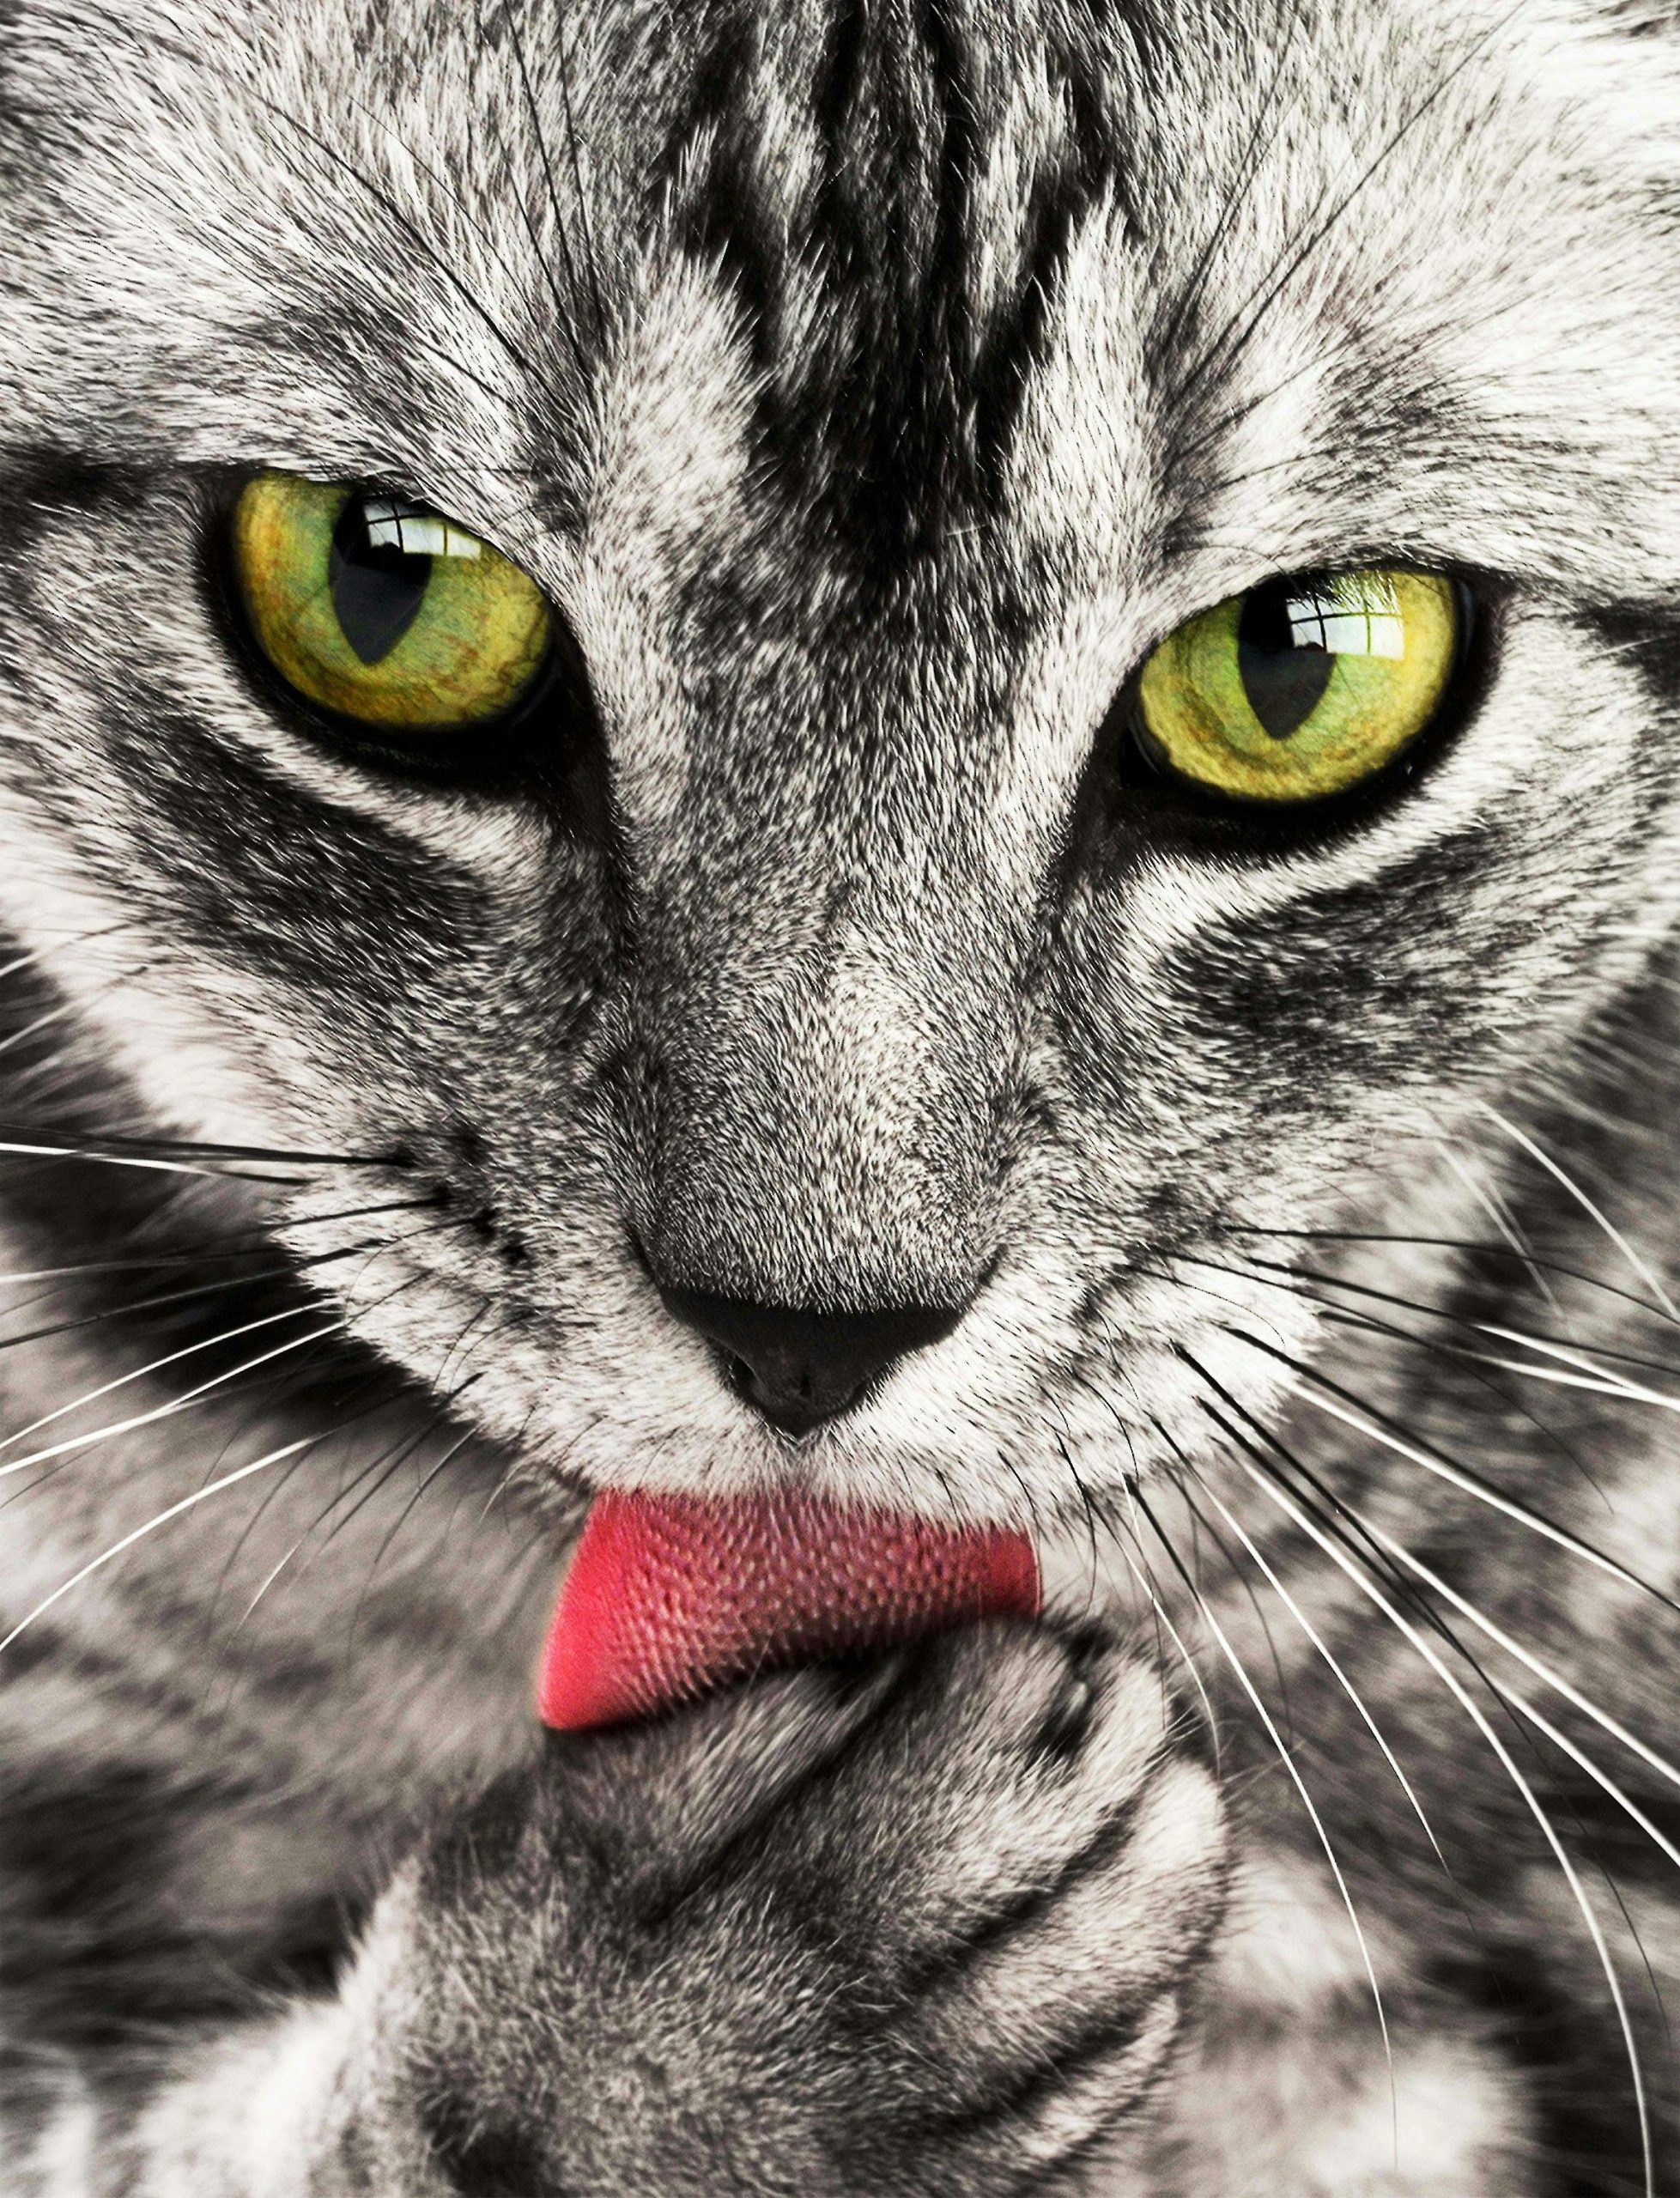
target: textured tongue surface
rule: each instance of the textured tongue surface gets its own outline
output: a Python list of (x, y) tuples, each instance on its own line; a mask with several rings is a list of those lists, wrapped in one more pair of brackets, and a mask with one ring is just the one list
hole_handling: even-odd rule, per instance
[(561, 1589), (538, 1673), (538, 1710), (544, 1724), (564, 1730), (618, 1722), (651, 1714), (752, 1673), (915, 1638), (988, 1615), (1036, 1616), (1040, 1600), (1038, 1567), (1031, 1541), (1013, 1531), (949, 1529), (917, 1518), (839, 1507), (792, 1492), (710, 1503), (687, 1497), (607, 1493), (595, 1501)]

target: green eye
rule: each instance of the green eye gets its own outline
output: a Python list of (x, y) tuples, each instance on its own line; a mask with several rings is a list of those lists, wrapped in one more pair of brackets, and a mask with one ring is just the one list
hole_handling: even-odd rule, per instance
[(246, 484), (234, 513), (233, 545), (239, 588), (255, 636), (276, 670), (307, 700), (347, 718), (380, 727), (446, 732), (483, 723), (505, 713), (534, 687), (549, 651), (552, 615), (537, 584), (488, 544), (427, 507), (391, 495), (349, 485), (324, 485), (276, 471), (264, 471)]
[(1335, 575), (1276, 580), (1228, 600), (1186, 622), (1157, 646), (1143, 665), (1138, 693), (1142, 744), (1164, 770), (1229, 797), (1252, 802), (1294, 803), (1343, 792), (1392, 762), (1426, 728), (1440, 705), (1458, 659), (1461, 620), (1459, 589), (1444, 576), (1398, 570), (1365, 570)]

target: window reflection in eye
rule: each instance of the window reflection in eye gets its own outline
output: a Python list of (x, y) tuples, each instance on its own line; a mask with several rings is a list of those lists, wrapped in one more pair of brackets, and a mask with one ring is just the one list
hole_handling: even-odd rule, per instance
[(1430, 723), (1454, 671), (1461, 628), (1460, 590), (1443, 574), (1385, 568), (1278, 576), (1192, 617), (1158, 644), (1141, 670), (1137, 692), (1139, 744), (1160, 770), (1239, 801), (1307, 802), (1343, 791), (1380, 770)]
[(1380, 572), (1344, 575), (1305, 593), (1288, 598), (1284, 607), (1292, 641), (1296, 647), (1316, 647), (1331, 653), (1382, 657), (1398, 661), (1404, 656), (1404, 625), (1398, 593), (1392, 580)]
[(361, 514), (369, 547), (392, 550), (408, 556), (479, 558), (483, 545), (475, 536), (423, 507), (387, 497), (368, 497), (362, 501)]

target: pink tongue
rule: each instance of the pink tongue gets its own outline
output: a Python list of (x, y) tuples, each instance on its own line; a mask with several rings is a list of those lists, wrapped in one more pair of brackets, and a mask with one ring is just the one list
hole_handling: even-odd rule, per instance
[(790, 1493), (712, 1502), (682, 1496), (606, 1493), (595, 1501), (561, 1588), (538, 1673), (537, 1709), (545, 1725), (567, 1730), (644, 1716), (746, 1675), (827, 1655), (858, 1651), (938, 1632), (988, 1615), (1036, 1616), (1040, 1604), (1038, 1567), (1031, 1541), (1014, 1531), (948, 1529), (913, 1517), (840, 1508), (810, 1496)]

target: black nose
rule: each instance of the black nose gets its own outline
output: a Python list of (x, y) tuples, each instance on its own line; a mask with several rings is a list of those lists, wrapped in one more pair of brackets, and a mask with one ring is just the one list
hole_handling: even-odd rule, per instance
[(960, 1308), (901, 1306), (847, 1313), (826, 1313), (760, 1304), (711, 1293), (664, 1287), (661, 1293), (669, 1311), (722, 1350), (738, 1392), (782, 1431), (797, 1436), (845, 1412), (895, 1359), (949, 1335), (961, 1316)]

